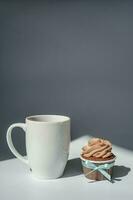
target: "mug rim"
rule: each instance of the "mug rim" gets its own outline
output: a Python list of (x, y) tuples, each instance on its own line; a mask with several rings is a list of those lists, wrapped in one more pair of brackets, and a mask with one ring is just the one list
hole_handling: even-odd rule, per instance
[[(41, 114), (39, 115), (33, 115), (26, 117), (26, 123), (28, 121), (34, 123), (43, 123), (47, 124), (52, 123), (60, 123), (70, 121), (70, 117), (63, 115), (49, 114), (43, 114), (45, 115)], [(51, 120), (53, 119), (49, 120), (42, 120), (44, 119), (40, 120), (42, 119), (39, 120), (39, 118), (46, 118), (44, 117), (53, 118), (59, 118), (56, 120)]]

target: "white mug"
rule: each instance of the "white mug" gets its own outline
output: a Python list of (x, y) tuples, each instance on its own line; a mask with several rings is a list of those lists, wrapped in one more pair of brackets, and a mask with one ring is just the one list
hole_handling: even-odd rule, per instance
[[(33, 175), (38, 178), (45, 179), (54, 179), (60, 177), (63, 173), (68, 159), (70, 139), (70, 118), (66, 116), (54, 115), (34, 115), (36, 116), (31, 116), (26, 118), (26, 123), (17, 123), (13, 124), (8, 128), (7, 133), (7, 142), (10, 149), (15, 156), (22, 161), (27, 164), (28, 164), (31, 169)], [(14, 127), (19, 127), (21, 128), (25, 131), (26, 135), (26, 146), (27, 158), (24, 157), (18, 153), (13, 144), (11, 136), (12, 131)]]

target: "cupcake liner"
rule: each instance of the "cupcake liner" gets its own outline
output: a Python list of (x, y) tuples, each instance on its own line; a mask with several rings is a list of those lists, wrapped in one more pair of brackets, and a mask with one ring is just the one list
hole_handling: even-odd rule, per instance
[(115, 161), (116, 157), (112, 158), (114, 159), (103, 161), (94, 161), (86, 159), (85, 159), (82, 157), (80, 157), (82, 163), (83, 171), (84, 174), (86, 178), (93, 180), (99, 181), (109, 179), (107, 180), (111, 181), (113, 172), (113, 168)]

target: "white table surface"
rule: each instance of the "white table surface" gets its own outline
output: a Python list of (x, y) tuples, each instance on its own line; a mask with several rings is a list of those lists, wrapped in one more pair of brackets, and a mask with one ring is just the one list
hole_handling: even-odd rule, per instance
[(87, 142), (88, 136), (85, 136), (76, 140), (71, 143), (70, 150), (70, 155), (67, 167), (65, 172), (64, 177), (54, 180), (38, 180), (32, 177), (28, 167), (20, 161), (16, 159), (9, 160), (0, 162), (0, 200), (45, 200), (53, 200), (57, 199), (60, 200), (73, 199), (96, 200), (100, 199), (105, 200), (127, 200), (125, 199), (132, 200), (133, 198), (133, 152), (119, 147), (113, 146), (114, 153), (118, 156), (117, 157), (115, 172), (117, 179), (113, 184), (108, 181), (102, 181), (96, 182), (90, 181), (84, 177), (80, 169), (80, 160), (78, 159), (81, 147)]

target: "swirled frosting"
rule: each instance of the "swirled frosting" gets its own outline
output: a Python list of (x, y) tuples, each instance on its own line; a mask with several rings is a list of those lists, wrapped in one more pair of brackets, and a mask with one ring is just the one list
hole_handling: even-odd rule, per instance
[(93, 157), (98, 158), (102, 158), (104, 159), (109, 157), (113, 155), (112, 150), (112, 144), (107, 140), (102, 139), (98, 138), (92, 138), (88, 143), (88, 144), (83, 147), (82, 150), (81, 155), (84, 157), (88, 158)]

